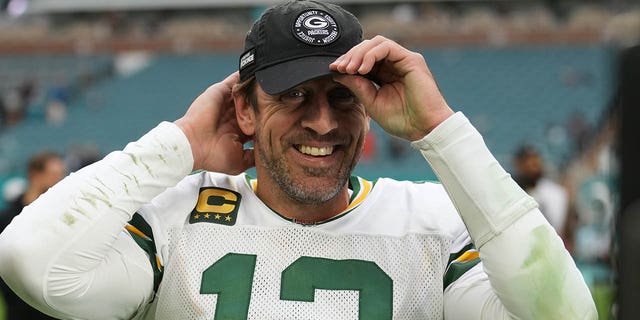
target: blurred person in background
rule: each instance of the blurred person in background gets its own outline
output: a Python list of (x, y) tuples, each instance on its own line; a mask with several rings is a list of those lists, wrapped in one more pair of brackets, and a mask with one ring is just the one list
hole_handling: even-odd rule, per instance
[(524, 144), (515, 153), (513, 158), (515, 173), (515, 181), (530, 195), (536, 200), (542, 213), (560, 236), (566, 241), (566, 228), (569, 209), (569, 199), (567, 190), (561, 185), (546, 176), (544, 160), (539, 152), (534, 146)]
[(12, 126), (22, 121), (24, 117), (25, 113), (24, 107), (21, 103), (20, 94), (18, 88), (10, 88), (9, 90), (5, 91), (2, 97), (3, 101), (2, 105), (4, 109), (3, 115), (4, 117), (4, 124), (8, 126)]
[[(56, 153), (49, 151), (43, 151), (32, 156), (27, 163), (27, 177), (28, 183), (25, 191), (7, 206), (0, 215), (0, 232), (3, 231), (13, 218), (21, 212), (23, 208), (31, 203), (65, 176), (66, 172), (66, 166), (61, 156)], [(21, 299), (8, 287), (4, 281), (0, 281), (0, 289), (5, 301), (7, 316), (6, 320), (24, 320), (55, 319), (48, 316), (31, 307)]]
[(47, 123), (56, 126), (62, 125), (66, 120), (68, 112), (68, 107), (72, 94), (72, 89), (67, 79), (67, 75), (61, 74), (57, 76), (57, 77), (55, 82), (49, 90), (47, 100), (45, 107), (45, 115)]
[(6, 114), (7, 112), (4, 100), (4, 91), (2, 90), (0, 90), (0, 130), (4, 129), (7, 125)]

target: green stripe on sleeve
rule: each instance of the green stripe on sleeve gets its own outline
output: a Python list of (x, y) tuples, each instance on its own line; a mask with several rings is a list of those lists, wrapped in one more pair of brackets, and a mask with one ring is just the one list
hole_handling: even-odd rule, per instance
[(456, 259), (460, 258), (463, 254), (471, 250), (475, 251), (475, 246), (471, 243), (464, 247), (459, 251), (450, 255), (447, 265), (447, 268), (443, 277), (443, 290), (445, 290), (450, 284), (454, 282), (458, 279), (466, 272), (478, 264), (482, 260), (478, 257), (473, 259), (462, 261), (456, 261)]
[(135, 213), (129, 223), (129, 224), (137, 229), (144, 234), (146, 238), (129, 230), (127, 230), (139, 247), (143, 249), (147, 253), (154, 275), (154, 291), (157, 291), (159, 285), (163, 275), (163, 271), (156, 261), (157, 252), (154, 240), (152, 229), (140, 214)]
[(475, 245), (474, 247), (473, 243), (470, 243), (465, 246), (459, 251), (455, 253), (450, 254), (449, 259), (447, 263), (448, 266), (455, 260), (457, 259), (465, 253), (470, 250), (475, 249)]
[(480, 258), (476, 258), (468, 261), (460, 262), (454, 262), (448, 267), (443, 280), (443, 289), (445, 289), (452, 283), (458, 279), (466, 272), (476, 265), (481, 261)]

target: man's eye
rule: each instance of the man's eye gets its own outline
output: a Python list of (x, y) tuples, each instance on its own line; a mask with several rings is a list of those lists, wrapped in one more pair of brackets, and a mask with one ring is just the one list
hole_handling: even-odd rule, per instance
[(356, 102), (356, 98), (353, 93), (349, 90), (345, 88), (339, 88), (341, 89), (336, 89), (331, 92), (330, 95), (330, 99), (334, 101), (335, 102), (343, 104), (346, 103), (352, 103)]
[(302, 98), (306, 95), (300, 90), (290, 90), (292, 91), (288, 91), (285, 95), (290, 98)]
[(305, 94), (303, 91), (294, 89), (286, 92), (281, 96), (281, 100), (285, 102), (297, 102), (302, 100), (305, 98)]

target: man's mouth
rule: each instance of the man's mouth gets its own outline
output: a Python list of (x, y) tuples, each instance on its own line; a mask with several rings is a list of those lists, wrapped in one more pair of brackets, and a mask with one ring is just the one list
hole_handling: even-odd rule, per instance
[(316, 156), (327, 156), (332, 154), (334, 150), (334, 146), (324, 147), (314, 147), (303, 145), (295, 145), (296, 149), (300, 152), (307, 155)]

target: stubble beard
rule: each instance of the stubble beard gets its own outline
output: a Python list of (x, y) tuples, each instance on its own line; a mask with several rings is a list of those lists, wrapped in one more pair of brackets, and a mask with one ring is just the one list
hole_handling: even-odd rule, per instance
[(270, 156), (263, 147), (259, 147), (263, 144), (256, 140), (257, 153), (267, 173), (278, 186), (282, 192), (298, 203), (307, 205), (322, 204), (336, 197), (346, 184), (356, 163), (357, 155), (352, 159), (350, 164), (342, 163), (337, 172), (329, 170), (331, 169), (303, 167), (304, 177), (334, 177), (330, 182), (319, 185), (312, 185), (306, 184), (303, 177), (295, 179), (289, 166), (288, 166), (284, 157), (277, 157), (272, 154)]

